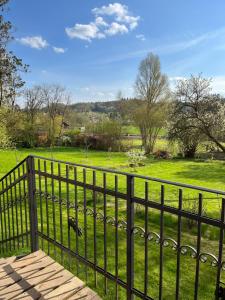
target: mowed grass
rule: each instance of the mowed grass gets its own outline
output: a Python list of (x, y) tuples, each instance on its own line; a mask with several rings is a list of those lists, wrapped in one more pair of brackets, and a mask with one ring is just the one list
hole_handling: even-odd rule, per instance
[[(29, 154), (34, 154), (72, 162), (98, 166), (130, 172), (185, 183), (223, 190), (224, 184), (225, 164), (219, 161), (155, 160), (149, 159), (145, 160), (146, 165), (135, 170), (128, 167), (127, 156), (123, 153), (112, 153), (92, 151), (85, 152), (81, 149), (63, 148), (56, 148), (51, 151), (44, 149), (27, 150), (13, 151), (0, 152), (0, 171), (2, 176), (14, 166), (17, 160), (21, 160)], [(50, 237), (60, 242), (63, 236), (63, 244), (68, 248), (68, 228), (67, 224), (68, 212), (64, 204), (62, 211), (63, 234), (60, 233), (60, 205), (55, 202), (55, 213), (53, 209), (53, 202), (43, 195), (37, 197), (39, 217), (39, 231), (42, 223), (43, 234), (49, 232)], [(164, 249), (163, 299), (174, 299), (176, 278), (176, 253), (171, 246)], [(148, 257), (148, 294), (155, 299), (158, 299), (159, 276), (159, 244), (154, 240), (149, 242)], [(180, 299), (193, 299), (195, 270), (196, 260), (188, 255), (181, 257)], [(199, 299), (214, 299), (216, 268), (200, 263)], [(144, 239), (137, 235), (135, 241), (134, 267), (135, 271), (135, 287), (143, 291), (144, 287)], [(218, 243), (219, 231), (209, 226), (202, 226), (202, 239), (201, 252), (209, 252), (218, 255)], [(115, 226), (107, 224), (107, 267), (109, 272), (115, 275)], [(119, 251), (118, 272), (121, 279), (126, 281), (126, 235), (123, 229), (118, 229)], [(96, 220), (96, 227), (97, 231), (96, 244), (97, 263), (100, 267), (104, 267), (104, 249), (103, 245), (104, 229), (103, 222)], [(186, 244), (196, 247), (197, 236), (196, 223), (192, 229), (188, 228), (186, 220), (182, 219), (182, 245)], [(93, 251), (94, 237), (93, 232), (94, 218), (90, 214), (87, 218), (87, 254), (90, 261), (94, 261)], [(177, 240), (177, 218), (165, 213), (164, 235)], [(160, 233), (159, 219), (160, 213), (154, 209), (149, 209), (148, 216), (148, 231)], [(115, 299), (115, 284), (108, 282), (109, 295), (104, 296), (104, 281), (102, 276), (98, 275), (98, 285), (97, 292), (106, 299)], [(86, 280), (85, 267), (81, 264), (77, 265), (76, 260), (71, 260), (65, 255), (63, 263), (76, 274), (79, 267), (79, 277)], [(207, 213), (214, 215), (219, 215), (221, 198), (215, 203), (214, 199), (205, 198), (204, 202), (207, 206)], [(166, 185), (165, 190), (165, 200), (173, 202), (167, 204), (177, 207), (177, 189)], [(135, 226), (144, 227), (144, 209), (139, 206), (135, 206)], [(160, 185), (150, 183), (151, 192), (149, 196), (151, 200), (158, 202), (160, 197)], [(115, 217), (115, 198), (107, 195), (107, 216)], [(124, 201), (119, 199), (119, 209), (118, 216), (119, 220), (126, 220), (126, 205)], [(41, 190), (50, 194), (52, 185), (51, 178), (46, 181), (41, 177)], [(137, 181), (135, 185), (136, 192), (139, 196), (144, 197), (144, 181)], [(103, 212), (103, 196), (98, 193), (95, 197), (98, 212)], [(83, 207), (84, 201), (84, 191), (81, 187), (77, 189), (79, 207)], [(76, 240), (74, 232), (70, 230), (70, 248), (76, 252)], [(87, 191), (87, 206), (92, 209), (94, 196), (91, 191)], [(79, 253), (84, 256), (85, 245), (83, 235), (79, 240)], [(44, 250), (54, 256), (54, 248), (51, 243), (48, 250), (48, 242), (43, 243)], [(185, 192), (184, 199), (198, 198), (198, 192)], [(78, 216), (79, 226), (84, 230), (84, 213), (79, 211)], [(94, 274), (89, 268), (88, 284), (94, 288)], [(119, 176), (119, 187), (121, 191), (126, 191), (125, 179)], [(74, 203), (74, 185), (69, 185), (69, 200)], [(62, 183), (62, 197), (65, 201), (67, 197), (67, 185)], [(107, 187), (114, 187), (114, 177), (107, 176)], [(54, 194), (60, 199), (58, 182), (54, 181)], [(97, 173), (97, 184), (102, 186), (102, 173)], [(125, 299), (125, 294), (122, 287), (119, 291), (119, 299)], [(92, 182), (92, 173), (87, 173), (87, 182)], [(56, 251), (56, 259), (61, 262), (60, 251)], [(69, 215), (75, 216), (75, 211), (72, 207), (69, 211)], [(82, 181), (82, 168), (78, 175)], [(18, 214), (19, 224), (23, 221)], [(53, 216), (54, 212), (56, 220), (53, 224)], [(54, 173), (57, 172), (57, 166), (54, 166)], [(65, 178), (65, 165), (62, 173)], [(70, 176), (73, 176), (73, 170), (70, 170)], [(43, 218), (41, 219), (41, 203)], [(56, 228), (56, 234), (54, 237), (54, 228)], [(47, 164), (47, 171), (51, 166)], [(39, 189), (39, 180), (37, 184)]]
[(49, 148), (29, 149), (9, 150), (0, 152), (0, 175), (1, 177), (9, 171), (20, 161), (30, 154), (42, 156), (66, 161), (76, 163), (80, 163), (92, 166), (99, 166), (107, 168), (130, 172), (172, 181), (215, 189), (221, 190), (225, 190), (225, 161), (205, 160), (207, 161), (195, 160), (170, 159), (168, 160), (154, 160), (150, 158), (145, 160), (145, 166), (136, 168), (136, 170), (128, 167), (128, 159), (125, 153), (97, 151), (89, 151), (87, 152), (79, 148), (69, 148), (57, 147), (51, 150)]

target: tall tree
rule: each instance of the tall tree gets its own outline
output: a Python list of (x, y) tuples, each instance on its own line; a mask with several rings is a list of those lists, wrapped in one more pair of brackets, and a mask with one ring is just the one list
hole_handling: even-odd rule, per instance
[(15, 104), (15, 99), (17, 93), (25, 83), (21, 78), (20, 73), (28, 70), (28, 65), (23, 64), (22, 60), (15, 55), (12, 51), (8, 51), (7, 47), (9, 42), (13, 40), (13, 37), (11, 33), (12, 28), (12, 24), (10, 21), (6, 21), (3, 15), (3, 12), (5, 12), (7, 4), (8, 4), (9, 0), (0, 0), (0, 9), (2, 13), (0, 17), (0, 107), (4, 105), (13, 107)]
[(143, 146), (144, 146), (146, 154), (152, 152), (155, 144), (156, 140), (161, 128), (164, 126), (166, 118), (167, 102), (169, 94), (169, 88), (167, 76), (161, 72), (161, 68), (160, 61), (158, 56), (151, 53), (150, 52), (145, 59), (141, 61), (137, 77), (135, 84), (135, 89), (137, 96), (141, 101), (138, 109), (134, 111), (134, 115), (133, 115), (135, 123), (138, 125), (141, 133)]
[(35, 142), (35, 137), (37, 130), (37, 122), (36, 122), (38, 114), (40, 111), (41, 107), (43, 103), (43, 97), (41, 92), (41, 88), (38, 86), (34, 86), (34, 87), (27, 89), (24, 91), (25, 105), (24, 111), (26, 116), (25, 121), (27, 143), (28, 143), (30, 147), (33, 147)]
[[(50, 146), (54, 146), (55, 142), (55, 138), (61, 134), (62, 130), (62, 123), (64, 120), (66, 110), (70, 101), (70, 97), (68, 93), (66, 92), (65, 88), (57, 84), (53, 84), (51, 85), (45, 85), (41, 87), (41, 90), (44, 104), (46, 107), (49, 118), (49, 134)], [(57, 129), (57, 119), (59, 119), (59, 129), (57, 134), (57, 132), (56, 127)]]

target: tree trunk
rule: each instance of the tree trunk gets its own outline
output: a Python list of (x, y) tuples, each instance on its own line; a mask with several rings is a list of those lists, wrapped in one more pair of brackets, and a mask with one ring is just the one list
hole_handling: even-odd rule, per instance
[(206, 134), (221, 150), (225, 153), (225, 146), (224, 146), (214, 137), (210, 134), (211, 133), (207, 131)]

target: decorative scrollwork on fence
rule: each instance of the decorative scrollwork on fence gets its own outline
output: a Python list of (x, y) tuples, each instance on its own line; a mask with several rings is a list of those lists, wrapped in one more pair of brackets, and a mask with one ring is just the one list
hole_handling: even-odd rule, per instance
[[(218, 267), (219, 265), (218, 259), (213, 253), (203, 252), (197, 255), (197, 251), (193, 246), (189, 245), (182, 245), (178, 247), (177, 241), (169, 237), (165, 237), (161, 242), (161, 238), (159, 233), (153, 231), (145, 232), (144, 228), (138, 226), (134, 226), (132, 232), (133, 234), (139, 237), (147, 239), (150, 242), (155, 242), (155, 244), (160, 244), (162, 241), (162, 245), (171, 249), (174, 251), (179, 251), (182, 255), (191, 257), (193, 259), (198, 259), (202, 263), (206, 263), (213, 267)], [(100, 210), (95, 213), (93, 209), (89, 207), (84, 208), (83, 206), (78, 205), (76, 206), (69, 203), (69, 207), (76, 210), (81, 213), (85, 213), (89, 216), (93, 217), (97, 220), (104, 223), (105, 222), (110, 225), (114, 226), (122, 230), (127, 231), (127, 222), (121, 219), (116, 222), (115, 218), (112, 216), (105, 216)], [(51, 200), (65, 206), (67, 205), (67, 202), (61, 199), (57, 199), (57, 197), (53, 195), (40, 191), (36, 191), (36, 194), (40, 195), (44, 197), (48, 200), (52, 199)], [(225, 260), (220, 265), (221, 269), (225, 272)]]
[(181, 254), (184, 255), (189, 255), (190, 257), (195, 259), (196, 257), (197, 259), (197, 250), (193, 247), (189, 245), (184, 245), (180, 246), (180, 250), (179, 248)]
[(199, 259), (202, 263), (206, 263), (209, 262), (209, 264), (213, 267), (217, 267), (218, 265), (218, 260), (216, 256), (210, 253), (204, 252), (199, 255)]
[(139, 236), (143, 238), (145, 237), (145, 232), (143, 228), (136, 226), (138, 227), (134, 227), (133, 230), (133, 234)]
[(158, 245), (160, 242), (160, 235), (158, 233), (154, 232), (148, 232), (147, 235), (147, 239), (150, 241), (155, 241)]
[(106, 223), (111, 225), (115, 226), (116, 224), (115, 218), (111, 216), (107, 216), (106, 219)]
[(176, 251), (177, 249), (177, 243), (174, 239), (170, 238), (164, 238), (163, 241), (163, 246), (165, 247), (169, 247), (173, 250)]

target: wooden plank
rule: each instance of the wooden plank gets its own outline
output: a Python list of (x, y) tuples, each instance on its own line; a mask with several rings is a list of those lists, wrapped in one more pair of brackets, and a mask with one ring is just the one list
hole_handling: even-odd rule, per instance
[(22, 278), (19, 274), (16, 273), (16, 272), (12, 272), (14, 273), (10, 274), (10, 276), (6, 276), (5, 278), (1, 279), (0, 280), (0, 291), (5, 288), (23, 279)]
[(93, 291), (88, 287), (86, 287), (84, 288), (76, 293), (76, 294), (66, 299), (69, 300), (76, 300), (80, 299), (91, 300), (101, 300), (101, 299), (97, 294), (97, 293)]
[(27, 256), (17, 260), (13, 257), (6, 260), (1, 259), (0, 272), (0, 299), (9, 300), (76, 300), (80, 299), (93, 300), (97, 300), (101, 299), (98, 295), (85, 285), (81, 280), (65, 269), (42, 251), (38, 251)]
[(5, 258), (1, 258), (0, 261), (0, 268), (5, 265), (13, 262), (16, 260), (16, 256), (12, 256), (14, 257)]
[[(33, 287), (25, 280), (23, 279), (17, 283), (15, 283), (13, 284), (1, 291), (1, 297), (5, 300), (15, 299), (15, 297), (19, 295), (25, 291), (30, 289)], [(40, 298), (40, 293), (39, 296)]]
[(75, 277), (73, 277), (70, 281), (62, 285), (51, 292), (41, 297), (40, 300), (44, 300), (51, 299), (51, 300), (56, 299), (65, 300), (63, 299), (68, 299), (68, 297), (74, 295), (77, 291), (82, 289), (84, 287), (84, 283), (79, 279)]
[(35, 288), (43, 295), (45, 295), (49, 293), (51, 291), (48, 289), (54, 289), (61, 286), (65, 283), (73, 278), (73, 274), (72, 274), (66, 270), (62, 270), (62, 271), (50, 277), (49, 279), (42, 283), (37, 285), (36, 286)]
[(35, 273), (42, 268), (43, 268), (54, 263), (54, 260), (47, 256), (44, 257), (37, 261), (34, 261), (33, 264), (31, 264), (23, 268), (17, 269), (15, 269), (11, 266), (13, 265), (7, 265), (2, 268), (2, 269), (0, 268), (0, 281), (1, 283), (1, 279), (5, 279), (8, 277), (10, 277), (13, 272), (17, 272), (20, 275), (26, 277)]
[(55, 263), (37, 272), (35, 272), (35, 276), (31, 276), (30, 278), (23, 277), (23, 279), (9, 286), (0, 292), (3, 296), (4, 294), (5, 300), (14, 299), (21, 294), (24, 294), (26, 291), (26, 295), (30, 295), (31, 293), (38, 298), (41, 296), (40, 292), (36, 292), (38, 291), (34, 288), (35, 285), (40, 283), (43, 282), (50, 277), (56, 272), (63, 270), (63, 267), (57, 263)]
[(11, 264), (11, 265), (14, 269), (21, 268), (22, 268), (35, 262), (46, 256), (46, 254), (42, 251), (39, 251), (35, 252), (16, 261)]

